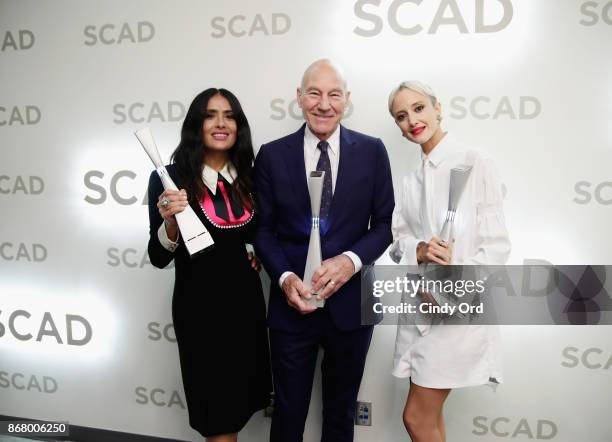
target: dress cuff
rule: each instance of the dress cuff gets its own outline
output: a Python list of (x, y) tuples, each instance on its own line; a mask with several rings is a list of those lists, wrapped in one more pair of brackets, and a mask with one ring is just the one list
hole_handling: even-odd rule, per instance
[(418, 238), (400, 238), (394, 242), (389, 253), (393, 261), (401, 265), (417, 266), (418, 265), (416, 248), (420, 242), (428, 242)]
[(342, 253), (349, 257), (353, 263), (355, 269), (353, 274), (357, 273), (361, 270), (362, 266), (362, 262), (358, 255), (351, 251), (346, 251)]
[(282, 273), (280, 277), (278, 282), (281, 289), (282, 289), (283, 284), (287, 277), (294, 273), (293, 272), (287, 271), (283, 273)]
[(180, 236), (180, 232), (178, 233), (177, 238), (177, 243), (169, 239), (165, 227), (165, 222), (160, 225), (160, 227), (158, 230), (158, 238), (162, 246), (167, 250), (171, 252), (174, 252), (178, 246), (178, 237)]

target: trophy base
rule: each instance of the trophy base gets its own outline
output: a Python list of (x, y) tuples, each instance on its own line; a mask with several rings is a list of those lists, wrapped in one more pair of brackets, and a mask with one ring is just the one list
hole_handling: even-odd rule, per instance
[(325, 300), (321, 300), (317, 299), (317, 295), (313, 293), (312, 294), (312, 298), (308, 299), (303, 298), (305, 302), (309, 304), (318, 308), (323, 308), (325, 304)]
[(317, 299), (316, 295), (313, 295), (312, 299), (311, 297), (310, 303), (318, 308), (323, 308), (325, 304), (325, 300), (321, 300)]

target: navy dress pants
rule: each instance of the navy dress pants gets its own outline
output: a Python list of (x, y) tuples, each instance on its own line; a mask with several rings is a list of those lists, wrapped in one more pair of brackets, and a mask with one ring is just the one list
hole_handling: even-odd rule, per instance
[(275, 406), (272, 421), (270, 442), (298, 442), (302, 441), (306, 418), (308, 412), (318, 351), (321, 346), (324, 352), (321, 366), (322, 374), (322, 395), (323, 401), (322, 442), (346, 442), (353, 441), (355, 408), (367, 354), (373, 331), (372, 325), (349, 331), (342, 331), (337, 329), (325, 309), (320, 309), (308, 315), (309, 324), (303, 332), (293, 333), (280, 330), (270, 330), (271, 357), (275, 392)]

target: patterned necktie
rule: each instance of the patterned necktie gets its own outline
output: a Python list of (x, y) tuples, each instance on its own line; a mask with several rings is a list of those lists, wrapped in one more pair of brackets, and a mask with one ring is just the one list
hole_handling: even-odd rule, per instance
[(325, 172), (324, 177), (320, 213), (320, 220), (327, 220), (332, 202), (332, 180), (331, 165), (328, 153), (329, 145), (327, 141), (320, 141), (316, 147), (321, 151), (316, 170)]

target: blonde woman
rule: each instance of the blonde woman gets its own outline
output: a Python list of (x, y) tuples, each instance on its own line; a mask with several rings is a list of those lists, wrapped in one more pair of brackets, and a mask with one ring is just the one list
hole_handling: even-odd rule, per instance
[[(502, 187), (492, 162), (481, 154), (464, 146), (441, 128), (442, 110), (440, 102), (430, 87), (418, 81), (407, 81), (393, 89), (389, 97), (389, 110), (405, 138), (421, 147), (421, 163), (403, 179), (401, 193), (393, 218), (394, 243), (390, 254), (396, 262), (407, 265), (426, 263), (444, 265), (505, 264), (510, 252), (510, 244), (502, 210)], [(393, 376), (410, 379), (410, 388), (403, 415), (405, 426), (412, 440), (418, 442), (441, 442), (446, 440), (443, 412), (443, 404), (452, 389), (502, 381), (501, 363), (499, 356), (499, 331), (496, 326), (466, 325), (445, 325), (437, 323), (430, 327), (417, 327), (412, 324), (399, 324), (396, 342)], [(448, 244), (437, 237), (443, 226), (448, 205), (450, 174), (451, 169), (465, 163), (472, 163), (473, 168), (459, 204)]]

